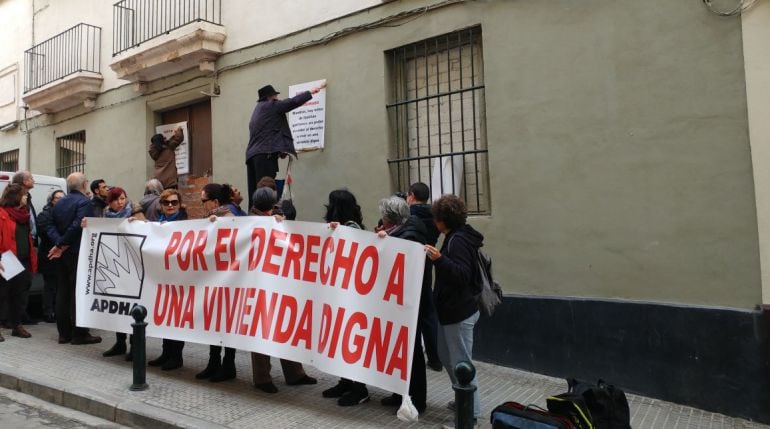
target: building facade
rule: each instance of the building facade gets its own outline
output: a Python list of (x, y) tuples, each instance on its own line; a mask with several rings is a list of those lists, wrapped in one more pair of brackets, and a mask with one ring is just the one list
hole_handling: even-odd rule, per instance
[(604, 378), (635, 392), (743, 417), (770, 422), (770, 330), (763, 304), (770, 304), (769, 209), (770, 133), (766, 92), (770, 86), (770, 4), (761, 1), (738, 17), (719, 17), (698, 2), (443, 0), (317, 2), (126, 0), (114, 4), (93, 0), (0, 0), (0, 32), (9, 45), (0, 54), (0, 157), (39, 174), (62, 175), (77, 170), (122, 186), (137, 199), (153, 167), (146, 148), (158, 125), (186, 121), (189, 129), (190, 173), (182, 182), (191, 189), (207, 181), (232, 183), (246, 190), (245, 152), (249, 119), (260, 87), (270, 83), (286, 96), (290, 84), (327, 79), (325, 149), (302, 153), (292, 167), (292, 192), (300, 220), (321, 221), (328, 191), (346, 186), (359, 198), (367, 226), (376, 224), (377, 200), (420, 180), (467, 199), (472, 224), (486, 235), (485, 245), (507, 298), (493, 317), (478, 324), (476, 356), (485, 360), (552, 375)]

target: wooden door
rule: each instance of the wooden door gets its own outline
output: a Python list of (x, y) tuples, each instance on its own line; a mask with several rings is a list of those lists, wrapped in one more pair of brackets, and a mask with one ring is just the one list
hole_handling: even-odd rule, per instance
[(190, 175), (199, 177), (213, 174), (212, 151), (212, 139), (211, 108), (210, 99), (205, 101), (193, 104), (161, 113), (161, 123), (166, 124), (187, 121), (188, 135), (190, 163)]

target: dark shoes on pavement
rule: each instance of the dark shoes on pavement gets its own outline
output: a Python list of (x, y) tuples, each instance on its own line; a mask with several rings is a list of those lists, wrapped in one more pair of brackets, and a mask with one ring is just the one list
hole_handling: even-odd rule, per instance
[(236, 378), (236, 369), (233, 361), (224, 360), (217, 372), (212, 375), (209, 379), (210, 382), (221, 382), (234, 379)]
[(429, 368), (434, 371), (439, 372), (443, 371), (443, 366), (440, 361), (428, 361), (426, 364), (428, 368)]
[(151, 360), (147, 362), (149, 366), (162, 366), (165, 362), (169, 360), (169, 355), (162, 353), (158, 358)]
[(58, 343), (61, 344), (66, 344), (71, 342), (71, 338), (65, 337), (60, 336), (58, 339)]
[(71, 339), (71, 344), (76, 345), (81, 345), (94, 344), (101, 343), (102, 339), (101, 337), (97, 336), (90, 335), (86, 335), (86, 336), (74, 338)]
[(219, 371), (221, 367), (220, 359), (218, 357), (214, 358), (215, 357), (210, 357), (208, 364), (204, 370), (195, 375), (195, 378), (200, 380), (203, 379), (209, 379), (215, 375)]
[(161, 370), (166, 371), (174, 370), (182, 367), (183, 365), (183, 359), (181, 358), (168, 358), (161, 366)]
[(292, 386), (303, 385), (312, 385), (317, 384), (317, 379), (314, 378), (307, 375), (303, 376), (297, 380), (291, 381), (292, 382), (287, 381), (287, 384)]
[(127, 348), (125, 341), (117, 341), (111, 348), (103, 353), (103, 357), (109, 357), (126, 354)]
[[(400, 407), (402, 403), (402, 396), (396, 393), (384, 398), (380, 401), (383, 406), (394, 407)], [(420, 414), (424, 413), (426, 408), (426, 404), (418, 404), (413, 402), (413, 404), (417, 410)]]
[(353, 406), (365, 403), (370, 400), (368, 389), (363, 385), (354, 385), (352, 389), (347, 392), (340, 397), (337, 402), (340, 407)]
[(26, 338), (31, 338), (31, 334), (22, 326), (20, 325), (14, 328), (13, 329), (11, 335), (15, 337)]
[(340, 379), (337, 385), (323, 391), (322, 396), (326, 398), (338, 398), (342, 396), (346, 393), (351, 389), (353, 383), (349, 380), (345, 379)]
[(273, 394), (278, 392), (278, 391), (277, 387), (271, 382), (267, 382), (269, 383), (263, 383), (255, 384), (255, 387), (263, 392)]

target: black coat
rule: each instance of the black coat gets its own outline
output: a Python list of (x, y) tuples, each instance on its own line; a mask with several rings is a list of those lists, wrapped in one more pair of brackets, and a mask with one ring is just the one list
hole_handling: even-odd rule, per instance
[(478, 296), (481, 291), (477, 289), (477, 278), (478, 274), (477, 259), (477, 251), (483, 244), (483, 235), (467, 224), (449, 233), (444, 240), (441, 250), (442, 256), (433, 262), (435, 267), (436, 278), (434, 290), (434, 302), (439, 320), (442, 325), (454, 324), (466, 319), (478, 311)]
[(246, 152), (246, 161), (258, 154), (283, 153), (289, 153), (296, 156), (296, 151), (293, 144), (293, 139), (286, 115), (289, 112), (301, 106), (311, 99), (312, 95), (308, 90), (291, 98), (280, 100), (266, 100), (258, 102), (252, 114), (249, 124), (250, 137)]
[(414, 204), (410, 206), (410, 214), (418, 217), (425, 227), (426, 233), (426, 243), (434, 247), (436, 243), (440, 234), (433, 220), (433, 216), (431, 210), (431, 205), (427, 204)]
[(53, 223), (52, 215), (53, 205), (46, 205), (36, 219), (36, 225), (39, 239), (38, 254), (38, 272), (46, 274), (50, 271), (50, 261), (48, 258), (48, 253), (54, 244), (50, 237), (48, 236), (47, 229)]
[(82, 193), (78, 191), (71, 191), (54, 206), (52, 213), (53, 222), (47, 228), (47, 232), (54, 245), (59, 246), (69, 245), (71, 247), (64, 253), (71, 253), (77, 256), (80, 246), (82, 231), (81, 222), (84, 217), (93, 216), (93, 207), (90, 200)]

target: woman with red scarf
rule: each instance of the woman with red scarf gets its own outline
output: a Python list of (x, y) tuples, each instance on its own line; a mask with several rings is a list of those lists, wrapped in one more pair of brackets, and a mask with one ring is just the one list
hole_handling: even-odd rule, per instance
[[(5, 297), (8, 301), (8, 325), (12, 327), (12, 336), (23, 338), (30, 338), (31, 336), (21, 324), (21, 316), (24, 310), (24, 291), (30, 286), (31, 276), (37, 269), (37, 261), (32, 242), (30, 219), (30, 213), (27, 207), (28, 192), (19, 184), (9, 184), (5, 189), (0, 200), (0, 254), (10, 250), (24, 266), (25, 270), (7, 281), (0, 276), (0, 288), (5, 289)], [(0, 341), (4, 340), (0, 334)]]

